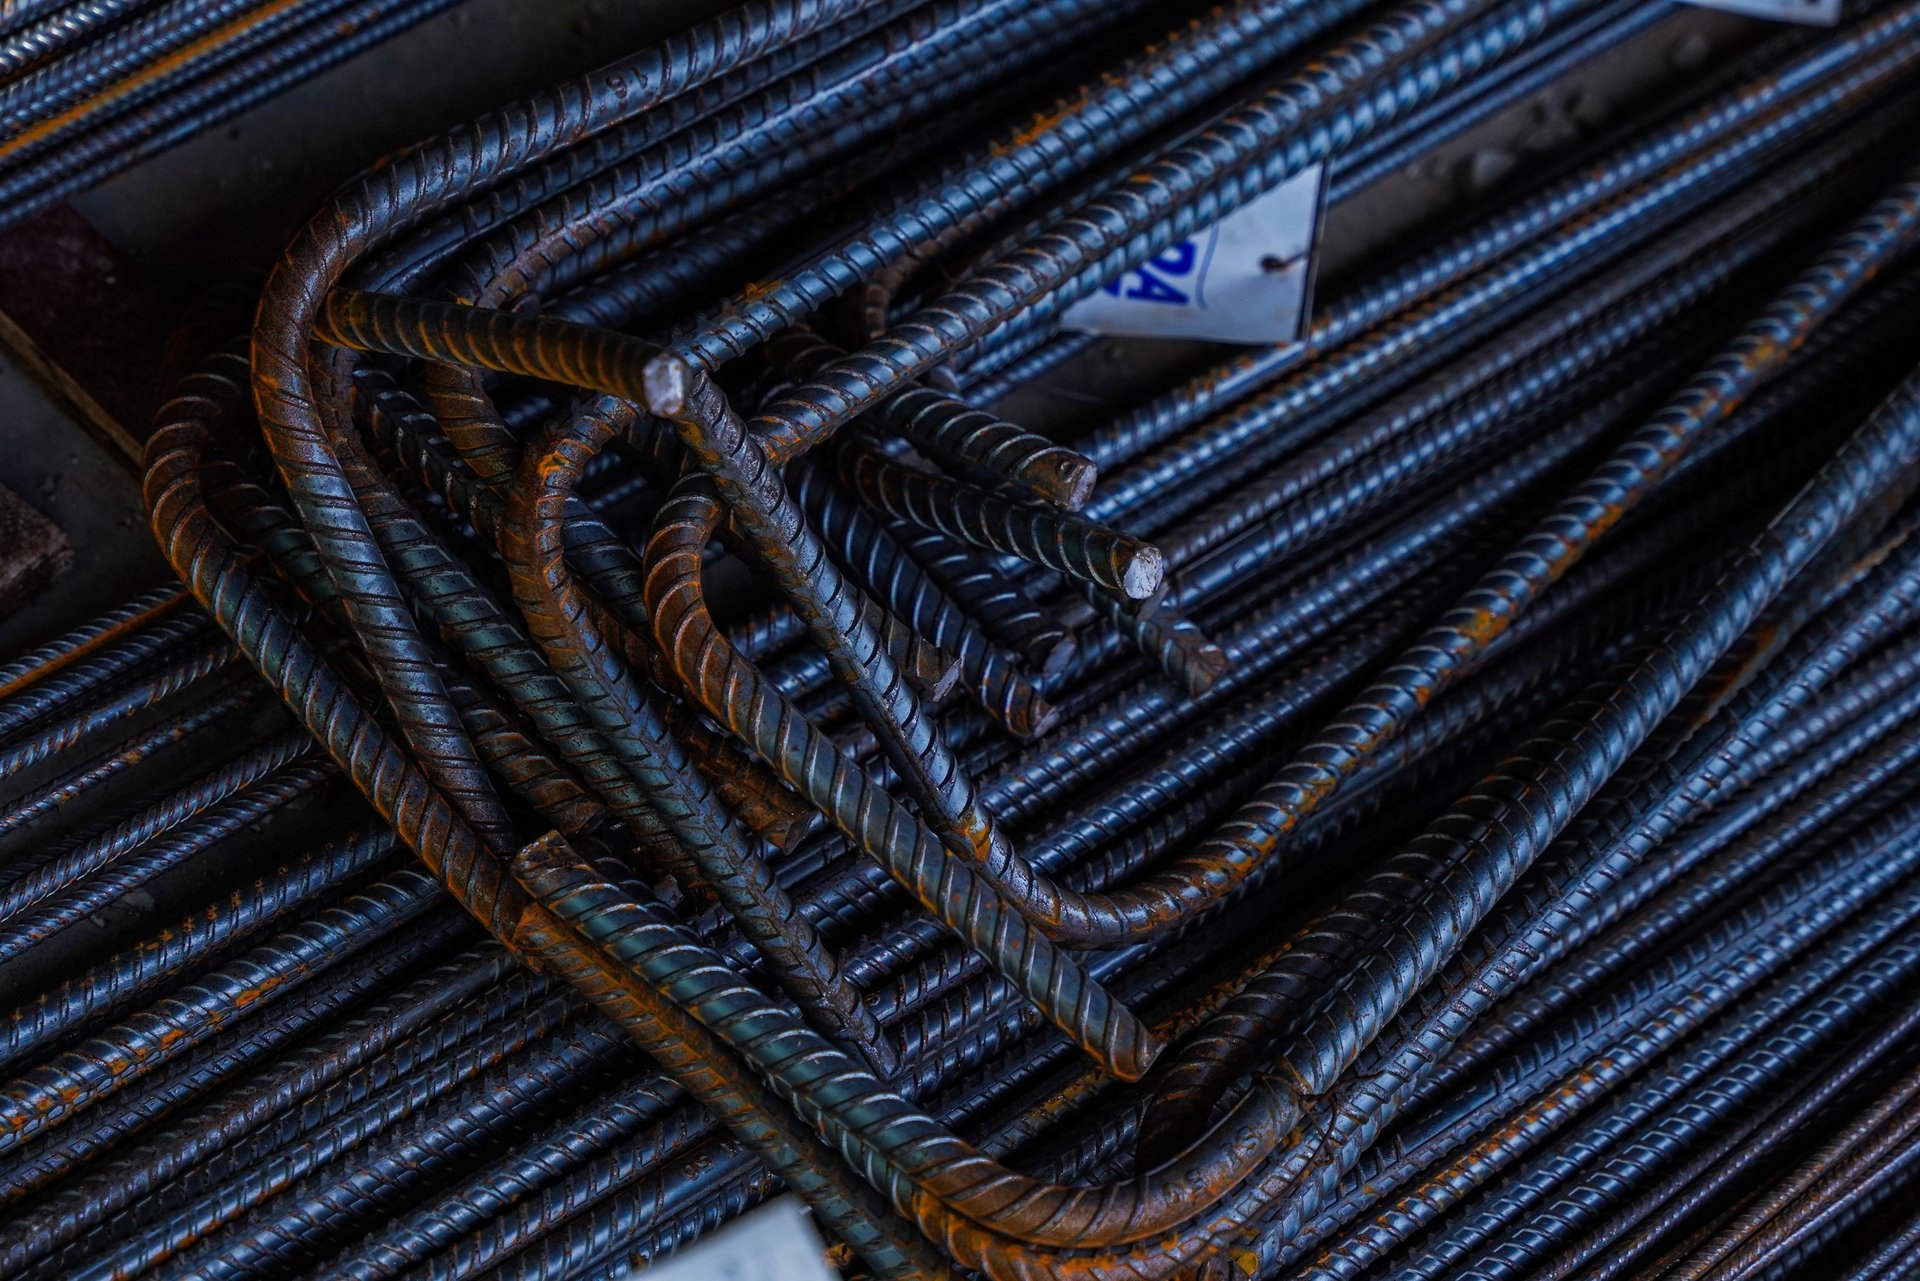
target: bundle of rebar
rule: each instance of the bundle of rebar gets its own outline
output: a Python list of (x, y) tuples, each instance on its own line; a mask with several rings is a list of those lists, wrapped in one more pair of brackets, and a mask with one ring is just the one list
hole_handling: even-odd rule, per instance
[(339, 63), (452, 6), (458, 0), (11, 0), (0, 8), (0, 227), (20, 221), (251, 109)]
[[(145, 485), (156, 534), (181, 581), (0, 671), (0, 776), (23, 780), (0, 813), (0, 962), (30, 966), (130, 892), (214, 858), (187, 921), (16, 995), (0, 1097), (0, 1276), (618, 1278), (786, 1190), (805, 1202), (844, 1275), (886, 1278), (1904, 1278), (1920, 1264), (1920, 540), (1920, 483), (1918, 0), (1856, 5), (1834, 30), (1783, 29), (1590, 147), (1322, 289), (1300, 343), (1232, 349), (1152, 393), (1042, 433), (1002, 412), (1022, 384), (1090, 354), (1070, 305), (1318, 164), (1331, 206), (1674, 12), (1619, 0), (1247, 0), (1185, 15), (1108, 0), (787, 0), (754, 4), (403, 152), (338, 192), (159, 415)], [(117, 777), (133, 803), (67, 820)]]

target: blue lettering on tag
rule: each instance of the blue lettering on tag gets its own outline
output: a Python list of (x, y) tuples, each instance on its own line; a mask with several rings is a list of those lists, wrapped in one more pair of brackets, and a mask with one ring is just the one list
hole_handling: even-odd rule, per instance
[(1299, 173), (1217, 221), (1103, 281), (1099, 289), (1073, 303), (1062, 318), (1065, 327), (1121, 336), (1185, 338), (1256, 344), (1296, 342), (1306, 313), (1325, 167), (1316, 165)]
[(1103, 287), (1104, 292), (1115, 297), (1179, 306), (1189, 305), (1193, 300), (1192, 295), (1174, 284), (1170, 278), (1192, 275), (1199, 256), (1198, 248), (1192, 240), (1184, 240), (1170, 247), (1148, 263), (1129, 271)]

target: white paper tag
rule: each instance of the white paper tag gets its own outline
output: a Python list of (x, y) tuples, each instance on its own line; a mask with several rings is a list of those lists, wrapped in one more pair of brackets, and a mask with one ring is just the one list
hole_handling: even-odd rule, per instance
[(1814, 25), (1830, 26), (1838, 23), (1842, 16), (1843, 0), (1689, 0), (1693, 4), (1754, 17)]
[(764, 1204), (655, 1265), (627, 1274), (650, 1281), (838, 1281), (836, 1272), (826, 1264), (825, 1250), (802, 1203), (790, 1194)]
[(1307, 317), (1324, 186), (1324, 166), (1315, 165), (1188, 239), (1179, 242), (1068, 309), (1062, 320), (1067, 328), (1115, 336), (1185, 338), (1272, 346), (1298, 340)]

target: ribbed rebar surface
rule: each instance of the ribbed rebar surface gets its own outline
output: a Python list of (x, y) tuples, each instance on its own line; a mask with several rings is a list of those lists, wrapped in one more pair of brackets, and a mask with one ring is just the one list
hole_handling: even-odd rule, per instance
[(28, 219), (183, 141), (219, 125), (341, 62), (457, 5), (460, 0), (12, 0), (0, 9), (0, 228)]
[[(0, 1254), (0, 1277), (614, 1278), (668, 1256), (784, 1189), (804, 1200), (845, 1276), (1006, 1281), (1907, 1278), (1920, 1261), (1920, 353), (1920, 0), (1852, 4), (1834, 29), (1780, 28), (1564, 158), (1509, 177), (1465, 213), (1325, 280), (1299, 344), (1225, 347), (1148, 395), (1134, 369), (1063, 422), (1025, 423), (1012, 391), (1107, 348), (1066, 325), (1071, 305), (1317, 164), (1333, 220), (1372, 184), (1672, 16), (1623, 0), (1239, 0), (1213, 8), (1088, 0), (758, 0), (397, 154), (338, 191), (161, 411), (145, 482), (155, 534), (188, 591), (157, 590), (0, 670), (0, 986)], [(64, 41), (37, 74), (79, 104), (150, 46), (87, 35), (191, 18), (208, 34), (261, 5), (39, 5), (0, 32)]]

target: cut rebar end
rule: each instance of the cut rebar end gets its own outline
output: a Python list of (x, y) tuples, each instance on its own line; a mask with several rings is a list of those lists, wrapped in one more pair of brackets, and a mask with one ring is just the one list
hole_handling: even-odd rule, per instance
[(695, 371), (682, 357), (669, 353), (661, 353), (648, 361), (642, 372), (642, 385), (645, 393), (647, 409), (657, 417), (676, 418), (683, 414), (693, 393)]
[(1045, 498), (1067, 511), (1080, 512), (1090, 500), (1098, 479), (1098, 467), (1092, 460), (1068, 450), (1061, 449), (1048, 452), (1035, 460), (1024, 480)]
[(1159, 549), (1151, 546), (1142, 546), (1131, 559), (1124, 570), (1122, 578), (1122, 590), (1130, 600), (1145, 600), (1153, 596), (1160, 586), (1164, 577), (1164, 559)]

